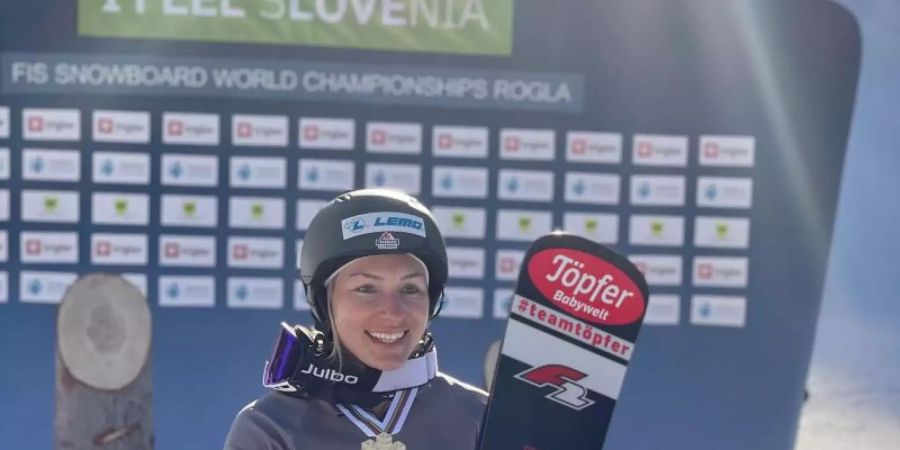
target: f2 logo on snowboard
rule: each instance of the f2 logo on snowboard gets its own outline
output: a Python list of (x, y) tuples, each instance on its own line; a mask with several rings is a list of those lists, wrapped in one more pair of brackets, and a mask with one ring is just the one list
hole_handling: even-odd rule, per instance
[(566, 366), (553, 364), (530, 368), (515, 375), (515, 378), (540, 388), (552, 386), (555, 390), (544, 397), (548, 399), (575, 410), (581, 410), (595, 403), (587, 397), (587, 388), (575, 382), (586, 378), (587, 374)]

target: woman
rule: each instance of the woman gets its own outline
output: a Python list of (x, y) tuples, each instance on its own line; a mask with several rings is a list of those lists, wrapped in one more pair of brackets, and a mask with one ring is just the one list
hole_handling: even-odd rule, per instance
[[(374, 448), (398, 448), (441, 450), (475, 449), (487, 398), (486, 393), (437, 372), (436, 352), (427, 325), (439, 312), (441, 295), (448, 276), (447, 259), (443, 239), (430, 212), (414, 198), (391, 190), (365, 189), (343, 194), (324, 207), (312, 220), (305, 234), (301, 260), (301, 276), (315, 322), (315, 330), (285, 325), (264, 373), (264, 384), (272, 390), (243, 409), (235, 419), (226, 441), (225, 450), (316, 450)], [(381, 445), (393, 441), (394, 446), (375, 447), (376, 438)]]

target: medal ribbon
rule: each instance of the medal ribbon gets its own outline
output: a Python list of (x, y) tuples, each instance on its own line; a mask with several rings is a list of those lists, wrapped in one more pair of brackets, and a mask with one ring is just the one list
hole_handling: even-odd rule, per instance
[(383, 432), (393, 435), (400, 432), (407, 418), (410, 409), (417, 394), (418, 387), (409, 388), (395, 393), (386, 413), (382, 420), (378, 420), (372, 413), (357, 405), (337, 403), (337, 408), (366, 435), (373, 438)]

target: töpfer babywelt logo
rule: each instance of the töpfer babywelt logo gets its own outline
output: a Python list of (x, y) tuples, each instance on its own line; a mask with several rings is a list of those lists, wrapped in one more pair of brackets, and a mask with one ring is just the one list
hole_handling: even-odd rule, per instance
[(576, 250), (552, 248), (541, 251), (532, 256), (528, 264), (529, 275), (538, 290), (557, 307), (573, 316), (594, 323), (604, 325), (628, 325), (641, 319), (646, 306), (646, 300), (634, 281), (617, 267), (610, 263), (590, 254)]

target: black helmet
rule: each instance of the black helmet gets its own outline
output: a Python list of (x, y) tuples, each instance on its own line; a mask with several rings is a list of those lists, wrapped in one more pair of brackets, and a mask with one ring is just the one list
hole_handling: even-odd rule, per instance
[(439, 310), (441, 296), (448, 277), (448, 264), (444, 240), (431, 213), (415, 198), (402, 192), (388, 189), (362, 189), (345, 193), (334, 199), (317, 213), (307, 228), (302, 248), (300, 274), (317, 328), (324, 331), (330, 327), (325, 282), (333, 273), (347, 263), (358, 258), (372, 255), (409, 253), (420, 259), (428, 270), (429, 282), (430, 318), (436, 316)]

